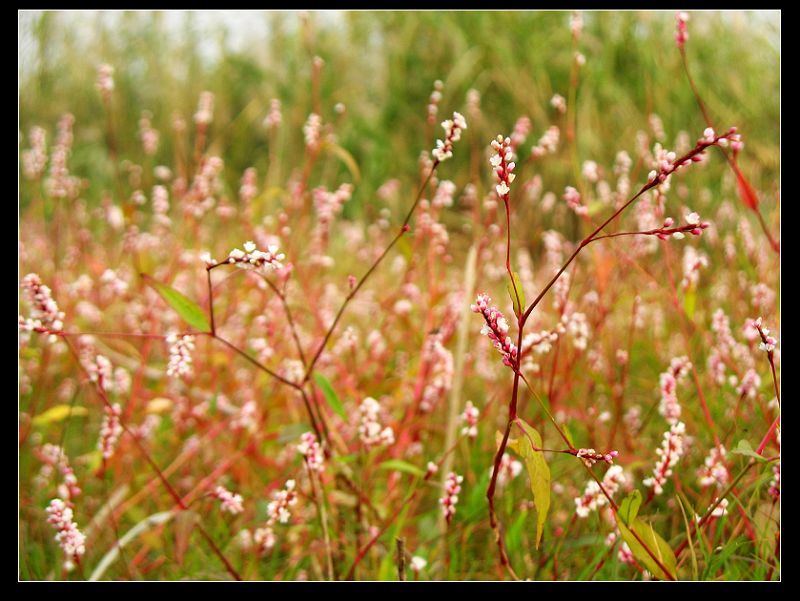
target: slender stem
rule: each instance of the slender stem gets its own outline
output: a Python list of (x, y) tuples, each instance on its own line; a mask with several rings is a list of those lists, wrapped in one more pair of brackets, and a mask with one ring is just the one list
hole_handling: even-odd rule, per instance
[(320, 357), (331, 337), (347, 306), (352, 299), (389, 252), (404, 234), (409, 231), (409, 222), (420, 200), (424, 190), (439, 165), (438, 159), (433, 164), (429, 173), (418, 190), (415, 200), (406, 216), (398, 233), (384, 250), (378, 258), (361, 278), (346, 297), (339, 309), (332, 324), (328, 329), (319, 347), (308, 366), (302, 383), (307, 382), (311, 376), (313, 369)]

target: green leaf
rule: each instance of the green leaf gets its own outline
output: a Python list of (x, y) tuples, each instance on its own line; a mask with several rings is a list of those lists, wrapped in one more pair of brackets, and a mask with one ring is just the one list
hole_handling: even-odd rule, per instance
[(67, 404), (59, 404), (43, 412), (32, 419), (33, 426), (42, 426), (63, 421), (69, 417), (78, 416), (87, 416), (88, 410), (84, 407), (76, 406), (72, 407)]
[(142, 274), (145, 282), (156, 290), (160, 295), (178, 314), (188, 325), (198, 331), (205, 332), (209, 332), (211, 328), (205, 313), (197, 304), (176, 290), (160, 282), (145, 274)]
[(696, 303), (696, 288), (693, 283), (686, 292), (684, 299), (684, 310), (689, 319), (693, 320), (695, 311)]
[[(621, 534), (635, 558), (643, 564), (653, 575), (662, 580), (676, 579), (676, 558), (670, 546), (654, 530), (650, 524), (637, 517), (638, 510), (641, 504), (641, 493), (637, 489), (620, 504), (619, 509), (615, 514), (616, 521)], [(634, 535), (634, 531), (664, 568), (666, 573)], [(627, 524), (625, 518), (629, 518)]]
[(755, 452), (749, 442), (743, 439), (739, 441), (739, 442), (736, 448), (730, 452), (733, 453), (748, 456), (756, 459), (760, 461), (766, 461), (765, 457), (762, 456)]
[(421, 477), (425, 477), (426, 472), (412, 464), (398, 459), (390, 459), (380, 464), (379, 469), (398, 471)]
[(626, 525), (630, 525), (636, 518), (642, 502), (642, 496), (639, 490), (635, 489), (619, 505), (618, 513), (625, 523)]
[[(508, 293), (512, 301), (514, 308), (514, 313), (519, 318), (525, 305), (525, 297), (524, 292), (518, 273), (514, 271), (512, 271), (513, 284), (511, 281), (507, 282), (507, 287)], [(518, 294), (519, 301), (516, 299)], [(515, 291), (515, 286), (516, 288), (516, 294)]]
[(340, 399), (339, 399), (330, 382), (323, 374), (315, 373), (314, 378), (317, 383), (320, 387), (327, 402), (332, 409), (345, 421), (347, 421), (347, 415)]
[(542, 447), (542, 441), (538, 432), (523, 421), (518, 419), (516, 423), (525, 432), (519, 439), (509, 439), (508, 446), (520, 455), (524, 460), (528, 474), (536, 508), (537, 516), (536, 549), (538, 549), (543, 531), (543, 527), (550, 507), (550, 481), (551, 477), (549, 468), (542, 452), (533, 449)]

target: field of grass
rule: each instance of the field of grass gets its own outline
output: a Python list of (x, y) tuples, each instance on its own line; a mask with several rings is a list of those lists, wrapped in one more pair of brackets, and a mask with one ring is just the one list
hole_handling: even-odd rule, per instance
[(19, 13), (19, 579), (24, 580), (780, 580), (780, 13), (692, 12), (686, 22), (672, 12), (435, 12)]

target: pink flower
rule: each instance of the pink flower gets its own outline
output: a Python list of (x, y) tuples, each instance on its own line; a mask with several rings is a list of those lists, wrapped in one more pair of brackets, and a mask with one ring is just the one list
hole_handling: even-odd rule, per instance
[(439, 501), (448, 526), (451, 522), (453, 517), (456, 512), (456, 505), (458, 501), (458, 495), (461, 490), (460, 484), (463, 480), (463, 476), (458, 475), (454, 472), (450, 472), (447, 477), (444, 488), (444, 495)]
[(642, 481), (645, 486), (653, 488), (654, 494), (658, 495), (663, 492), (663, 487), (667, 480), (672, 474), (672, 468), (676, 465), (684, 450), (684, 445), (685, 425), (681, 422), (676, 422), (664, 435), (661, 448), (657, 449), (656, 453), (660, 458), (654, 469), (653, 476)]
[(432, 154), (436, 160), (440, 163), (452, 157), (453, 144), (460, 139), (462, 130), (467, 129), (467, 125), (463, 115), (454, 111), (452, 120), (446, 120), (441, 124), (445, 132), (445, 140), (437, 139), (437, 146), (432, 150)]
[(221, 510), (224, 512), (228, 512), (234, 515), (240, 513), (244, 510), (243, 505), (243, 500), (241, 495), (232, 493), (222, 486), (217, 486), (213, 493), (214, 497), (221, 501)]
[(503, 363), (513, 368), (518, 358), (518, 350), (508, 334), (509, 327), (507, 322), (500, 311), (495, 308), (490, 306), (491, 298), (485, 294), (479, 294), (476, 299), (476, 303), (471, 306), (471, 310), (476, 313), (480, 313), (484, 317), (485, 323), (481, 330), (481, 334), (487, 335), (493, 343), (495, 347), (503, 356)]
[(67, 557), (64, 566), (68, 572), (75, 566), (73, 562), (77, 562), (85, 552), (85, 535), (81, 533), (73, 519), (72, 509), (61, 499), (53, 499), (46, 510), (48, 515), (47, 521), (58, 531), (55, 538)]

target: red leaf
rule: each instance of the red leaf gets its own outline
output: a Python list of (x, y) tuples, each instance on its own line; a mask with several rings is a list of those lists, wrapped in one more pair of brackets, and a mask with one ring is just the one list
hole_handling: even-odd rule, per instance
[(740, 170), (738, 166), (734, 162), (733, 166), (737, 177), (737, 182), (742, 200), (745, 204), (747, 206), (754, 211), (757, 211), (758, 203), (758, 198), (754, 190)]

